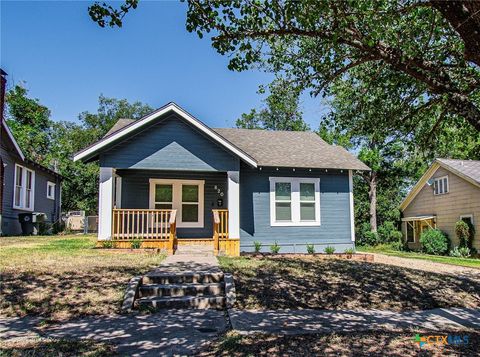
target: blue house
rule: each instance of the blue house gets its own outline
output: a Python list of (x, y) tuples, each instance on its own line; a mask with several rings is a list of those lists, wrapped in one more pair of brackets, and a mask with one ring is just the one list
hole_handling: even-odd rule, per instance
[(214, 251), (236, 256), (242, 251), (254, 251), (254, 242), (260, 242), (264, 252), (276, 241), (281, 247), (280, 252), (305, 252), (307, 244), (314, 244), (317, 252), (333, 245), (338, 253), (354, 246), (353, 186), (352, 177), (354, 171), (370, 169), (343, 148), (327, 144), (316, 133), (217, 128), (210, 128), (174, 103), (170, 103), (137, 121), (120, 119), (105, 137), (76, 154), (73, 158), (87, 163), (98, 159), (100, 166), (99, 201), (99, 245), (129, 248), (134, 240), (144, 247), (156, 247), (166, 249), (172, 253), (180, 245), (197, 244), (210, 245)]

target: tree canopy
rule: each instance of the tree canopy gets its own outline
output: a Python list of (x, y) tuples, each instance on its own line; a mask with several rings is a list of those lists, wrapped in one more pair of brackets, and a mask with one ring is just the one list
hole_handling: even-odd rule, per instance
[[(411, 78), (410, 85), (418, 94), (416, 98), (436, 103), (441, 102), (445, 111), (454, 116), (457, 123), (464, 119), (480, 132), (480, 70), (480, 3), (473, 1), (371, 0), (353, 1), (308, 0), (302, 1), (290, 0), (242, 1), (232, 0), (218, 1), (188, 0), (187, 30), (195, 32), (201, 37), (211, 33), (212, 46), (221, 54), (230, 56), (229, 69), (242, 71), (257, 66), (276, 73), (282, 72), (295, 79), (300, 87), (311, 90), (314, 95), (321, 93), (328, 95), (331, 82), (338, 77), (348, 76), (352, 69), (359, 66), (378, 64), (397, 74), (403, 74)], [(138, 0), (128, 0), (119, 10), (97, 3), (89, 8), (92, 19), (102, 25), (121, 26), (123, 17), (130, 10), (138, 5)]]
[[(260, 109), (253, 109), (248, 113), (244, 113), (236, 122), (236, 126), (240, 128), (275, 130), (302, 131), (308, 130), (309, 126), (304, 122), (300, 106), (300, 91), (296, 88), (286, 79), (279, 77), (274, 80), (268, 87), (269, 94), (264, 101), (265, 106)], [(262, 85), (257, 93), (261, 95), (266, 93), (266, 88)]]

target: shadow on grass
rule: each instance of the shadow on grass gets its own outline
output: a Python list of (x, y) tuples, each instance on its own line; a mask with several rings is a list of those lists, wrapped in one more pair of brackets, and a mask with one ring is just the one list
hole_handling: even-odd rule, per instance
[(263, 258), (243, 257), (241, 258), (221, 258), (221, 264), (223, 270), (234, 274), (237, 299), (235, 307), (243, 309), (260, 308), (264, 309), (299, 308), (322, 309), (388, 309), (396, 311), (407, 310), (422, 310), (443, 307), (461, 307), (476, 308), (480, 306), (480, 281), (457, 279), (452, 276), (379, 264), (331, 259), (273, 257)]
[[(414, 341), (415, 333), (380, 332), (313, 335), (285, 336), (263, 335), (243, 336), (230, 332), (221, 339), (206, 346), (198, 356), (243, 356), (247, 355), (256, 356), (386, 356), (436, 356), (449, 355), (478, 356), (478, 346), (480, 342), (480, 336), (479, 332), (465, 333), (470, 337), (470, 341), (467, 345), (451, 346), (425, 346), (421, 348)], [(442, 332), (443, 336), (449, 332)], [(427, 334), (437, 334), (432, 332)]]
[(46, 319), (58, 320), (89, 315), (119, 313), (125, 287), (131, 277), (146, 270), (130, 267), (103, 267), (93, 270), (85, 270), (49, 273), (19, 272), (7, 271), (2, 273), (2, 290), (1, 303), (2, 315), (10, 316), (39, 315)]

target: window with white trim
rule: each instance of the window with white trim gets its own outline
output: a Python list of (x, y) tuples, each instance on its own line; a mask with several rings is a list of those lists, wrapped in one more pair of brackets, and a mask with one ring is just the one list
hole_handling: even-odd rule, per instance
[(177, 226), (187, 228), (204, 228), (204, 180), (180, 180), (158, 179), (150, 179), (150, 209), (177, 209)]
[(314, 178), (276, 177), (270, 177), (270, 214), (271, 226), (315, 226), (320, 225), (320, 178)]
[(14, 180), (15, 184), (13, 204), (13, 208), (17, 209), (33, 211), (34, 205), (34, 194), (35, 172), (20, 165), (16, 164), (15, 167), (15, 171)]
[(460, 220), (461, 220), (472, 226), (474, 225), (473, 214), (465, 214), (460, 216)]
[(442, 176), (444, 177), (434, 178), (433, 188), (434, 190), (434, 195), (440, 195), (445, 194), (449, 192), (449, 187), (448, 176)]
[(55, 183), (48, 181), (47, 182), (47, 198), (50, 199), (54, 200), (55, 198)]

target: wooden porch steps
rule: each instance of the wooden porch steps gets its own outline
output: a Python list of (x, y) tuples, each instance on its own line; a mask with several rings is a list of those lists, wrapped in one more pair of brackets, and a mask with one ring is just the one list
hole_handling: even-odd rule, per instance
[(217, 271), (199, 271), (197, 272), (169, 272), (149, 274), (142, 277), (135, 302), (136, 307), (152, 310), (166, 308), (192, 308), (201, 309), (212, 308), (221, 309), (226, 306), (225, 285), (224, 276), (223, 272)]

